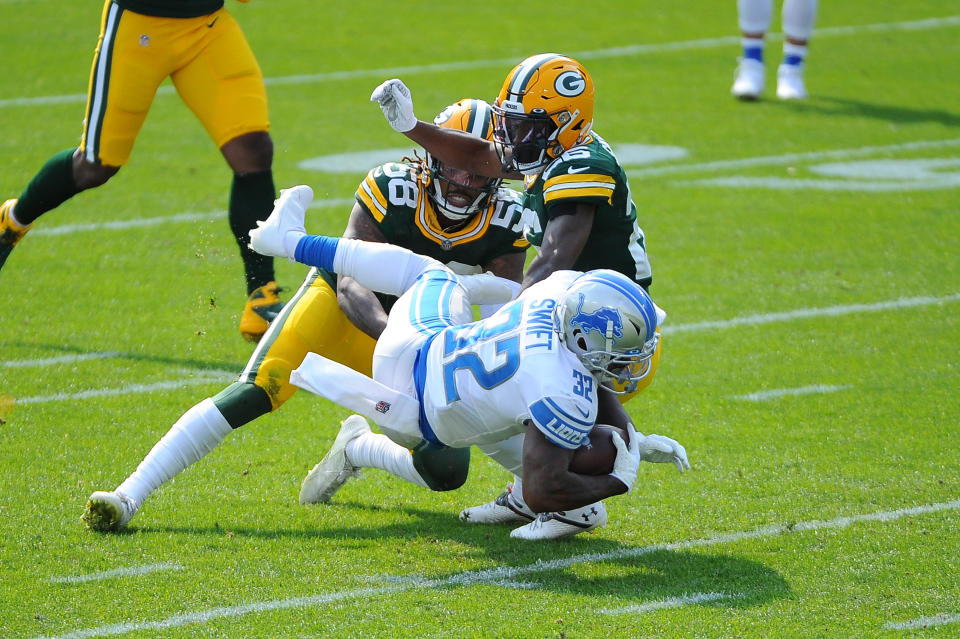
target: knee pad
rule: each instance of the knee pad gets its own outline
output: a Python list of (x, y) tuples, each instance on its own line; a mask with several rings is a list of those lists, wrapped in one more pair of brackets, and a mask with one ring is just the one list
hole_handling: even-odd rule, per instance
[(469, 468), (470, 448), (441, 448), (429, 447), (413, 453), (413, 462), (415, 468), (431, 490), (436, 491), (447, 491), (456, 489), (462, 486), (466, 481)]

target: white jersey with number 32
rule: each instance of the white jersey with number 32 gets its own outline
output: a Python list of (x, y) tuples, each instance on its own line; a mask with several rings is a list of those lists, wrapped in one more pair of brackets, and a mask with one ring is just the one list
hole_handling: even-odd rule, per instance
[(554, 308), (568, 286), (581, 273), (572, 271), (561, 271), (527, 289), (517, 300), (508, 304), (486, 320), (444, 329), (432, 341), (426, 354), (423, 395), (420, 399), (426, 419), (439, 441), (453, 448), (499, 441), (523, 431), (529, 419), (553, 444), (570, 449), (578, 448), (597, 420), (597, 381), (573, 353), (560, 342), (553, 321)]

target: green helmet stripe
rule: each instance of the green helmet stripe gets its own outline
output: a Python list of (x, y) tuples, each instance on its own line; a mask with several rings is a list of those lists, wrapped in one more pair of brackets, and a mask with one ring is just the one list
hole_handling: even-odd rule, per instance
[(513, 95), (522, 95), (526, 90), (529, 83), (539, 68), (544, 64), (551, 60), (561, 56), (555, 53), (546, 53), (533, 56), (524, 60), (516, 70), (509, 84), (509, 93)]

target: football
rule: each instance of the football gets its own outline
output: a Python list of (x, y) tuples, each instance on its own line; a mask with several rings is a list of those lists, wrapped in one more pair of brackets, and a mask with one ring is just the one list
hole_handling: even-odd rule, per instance
[(617, 452), (612, 439), (612, 432), (617, 431), (626, 443), (628, 438), (624, 430), (611, 425), (601, 424), (596, 424), (589, 434), (589, 444), (582, 446), (575, 450), (569, 468), (571, 472), (584, 475), (602, 475), (612, 473), (615, 457)]

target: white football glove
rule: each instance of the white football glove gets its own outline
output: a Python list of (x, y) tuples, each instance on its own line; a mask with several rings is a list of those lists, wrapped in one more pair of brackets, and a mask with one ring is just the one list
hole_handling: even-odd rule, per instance
[(400, 79), (391, 79), (380, 84), (373, 92), (370, 99), (379, 103), (385, 117), (392, 128), (401, 133), (405, 133), (415, 127), (418, 121), (414, 114), (411, 93)]
[(644, 437), (636, 431), (631, 423), (627, 423), (627, 430), (630, 441), (629, 448), (617, 431), (613, 431), (612, 436), (613, 443), (617, 450), (613, 471), (609, 473), (627, 486), (627, 493), (631, 491), (636, 480), (638, 470), (641, 459), (640, 450), (640, 441)]
[(672, 462), (681, 473), (690, 468), (686, 452), (683, 446), (669, 437), (653, 434), (646, 436), (640, 436), (640, 456), (643, 461), (654, 463)]
[(295, 262), (294, 257), (298, 241), (306, 235), (304, 223), (306, 209), (312, 201), (314, 191), (308, 186), (301, 185), (282, 190), (279, 198), (275, 202), (275, 207), (266, 221), (257, 221), (257, 228), (251, 229), (248, 233), (251, 239), (249, 247), (253, 250), (264, 255), (288, 258), (290, 262)]

